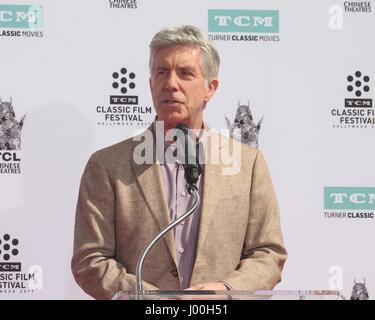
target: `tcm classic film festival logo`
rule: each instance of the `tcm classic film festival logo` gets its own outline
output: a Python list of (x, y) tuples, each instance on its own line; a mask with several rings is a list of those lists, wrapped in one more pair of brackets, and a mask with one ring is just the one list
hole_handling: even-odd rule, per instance
[(280, 41), (279, 32), (279, 11), (275, 10), (240, 10), (218, 9), (208, 9), (208, 24), (209, 38), (214, 41), (253, 42), (276, 42)]
[(30, 266), (27, 272), (23, 272), (21, 263), (19, 258), (20, 254), (20, 242), (18, 238), (13, 236), (8, 233), (0, 234), (0, 294), (34, 293), (37, 290), (43, 289), (43, 274), (41, 266), (35, 265)]
[(15, 111), (12, 102), (12, 98), (8, 101), (3, 101), (0, 97), (0, 174), (21, 174), (21, 160), (19, 151), (21, 148), (21, 132), (26, 118), (26, 114), (22, 116), (19, 122), (16, 117)]
[(375, 209), (375, 187), (324, 187), (324, 212), (325, 218), (355, 219), (374, 219)]
[(43, 31), (41, 30), (43, 26), (43, 7), (39, 5), (26, 5), (4, 4), (0, 4), (0, 37), (43, 37)]
[(342, 107), (332, 108), (331, 111), (331, 116), (333, 120), (332, 128), (372, 129), (375, 129), (375, 111), (373, 107), (373, 102), (371, 96), (371, 89), (370, 85), (371, 81), (371, 77), (366, 73), (366, 74), (359, 70), (356, 71), (346, 76), (346, 97), (343, 102)]
[(150, 126), (153, 119), (151, 119), (152, 107), (143, 106), (139, 105), (139, 97), (135, 94), (136, 90), (136, 74), (132, 71), (125, 67), (123, 67), (112, 73), (111, 85), (112, 89), (115, 94), (109, 96), (109, 105), (99, 105), (95, 108), (100, 118), (97, 123), (99, 126), (114, 126), (118, 125), (123, 126)]

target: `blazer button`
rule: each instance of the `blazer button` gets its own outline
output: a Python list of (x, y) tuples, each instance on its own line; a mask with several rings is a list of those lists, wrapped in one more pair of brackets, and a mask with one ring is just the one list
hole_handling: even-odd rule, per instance
[(175, 277), (179, 276), (178, 275), (178, 271), (175, 269), (171, 271), (171, 274)]

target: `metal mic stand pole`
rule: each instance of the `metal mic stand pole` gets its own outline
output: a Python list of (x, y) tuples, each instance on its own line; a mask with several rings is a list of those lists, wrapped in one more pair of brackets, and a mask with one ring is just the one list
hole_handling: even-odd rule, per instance
[(143, 287), (141, 274), (143, 265), (145, 258), (148, 253), (158, 240), (164, 236), (165, 234), (191, 215), (200, 205), (200, 196), (197, 187), (192, 184), (187, 186), (188, 192), (193, 196), (194, 200), (193, 206), (185, 213), (181, 216), (175, 220), (166, 227), (153, 239), (146, 245), (141, 254), (137, 262), (136, 271), (136, 289), (135, 291), (137, 300), (143, 300), (144, 291)]

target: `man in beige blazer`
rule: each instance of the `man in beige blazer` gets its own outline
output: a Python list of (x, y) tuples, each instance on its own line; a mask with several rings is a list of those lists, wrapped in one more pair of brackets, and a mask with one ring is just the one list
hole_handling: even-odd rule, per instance
[[(286, 257), (280, 226), (278, 205), (268, 169), (262, 154), (255, 149), (218, 134), (203, 123), (203, 111), (218, 87), (219, 56), (214, 46), (200, 30), (190, 25), (161, 30), (155, 35), (150, 45), (150, 86), (157, 117), (164, 125), (165, 132), (182, 122), (196, 131), (205, 127), (204, 144), (205, 160), (203, 174), (202, 205), (200, 209), (199, 226), (196, 236), (196, 252), (192, 270), (189, 289), (225, 290), (229, 289), (242, 290), (272, 289), (281, 279), (281, 274)], [(77, 207), (72, 270), (77, 282), (85, 292), (97, 299), (109, 299), (118, 291), (135, 289), (135, 272), (137, 261), (145, 245), (172, 220), (169, 205), (169, 186), (165, 184), (157, 158), (155, 123), (145, 131), (151, 139), (152, 163), (139, 163), (139, 137), (131, 138), (94, 153), (89, 160), (82, 177)], [(181, 290), (175, 235), (170, 232), (153, 247), (145, 261), (142, 277), (145, 290)], [(237, 169), (230, 173), (226, 159), (235, 149), (241, 152), (233, 158)]]

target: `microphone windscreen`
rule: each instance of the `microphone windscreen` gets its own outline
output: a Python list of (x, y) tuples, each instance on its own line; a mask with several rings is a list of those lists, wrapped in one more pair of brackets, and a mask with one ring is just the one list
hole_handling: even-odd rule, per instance
[(196, 164), (197, 162), (196, 149), (194, 141), (194, 134), (192, 130), (186, 125), (182, 123), (177, 125), (176, 124), (175, 130), (176, 129), (175, 135), (177, 139), (176, 140), (179, 149), (180, 155), (183, 155), (183, 164)]

